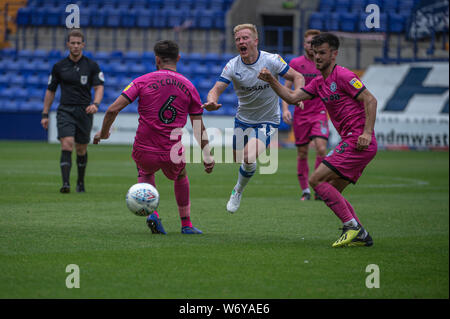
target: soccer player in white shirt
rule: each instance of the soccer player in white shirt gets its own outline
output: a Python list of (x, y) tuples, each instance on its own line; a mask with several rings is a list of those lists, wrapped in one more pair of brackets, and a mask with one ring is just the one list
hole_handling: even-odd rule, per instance
[(233, 147), (234, 161), (241, 163), (237, 183), (234, 188), (227, 204), (227, 210), (231, 213), (236, 212), (239, 207), (243, 190), (256, 170), (256, 161), (258, 157), (270, 143), (270, 137), (280, 124), (280, 107), (279, 98), (269, 85), (257, 77), (262, 68), (267, 68), (276, 76), (281, 76), (294, 83), (295, 88), (300, 88), (304, 86), (304, 77), (293, 69), (277, 54), (272, 54), (258, 49), (258, 34), (256, 26), (249, 24), (241, 24), (234, 28), (234, 34), (235, 44), (239, 54), (228, 62), (215, 85), (208, 93), (207, 100), (202, 106), (205, 110), (212, 111), (219, 109), (222, 105), (218, 103), (219, 97), (231, 82), (239, 100), (235, 121), (235, 129), (233, 139)]

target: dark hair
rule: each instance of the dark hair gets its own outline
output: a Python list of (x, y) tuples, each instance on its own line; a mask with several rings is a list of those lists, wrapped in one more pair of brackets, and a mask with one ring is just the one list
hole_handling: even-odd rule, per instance
[(79, 37), (83, 40), (81, 41), (84, 42), (84, 37), (83, 33), (80, 30), (74, 29), (70, 31), (67, 36), (67, 42), (70, 42), (70, 37)]
[(174, 41), (166, 40), (161, 40), (156, 43), (154, 47), (154, 51), (155, 55), (156, 56), (160, 57), (165, 63), (170, 62), (177, 62), (177, 59), (179, 55), (179, 49), (178, 45)]
[(318, 35), (317, 35), (312, 39), (311, 46), (314, 47), (320, 46), (325, 43), (328, 43), (329, 47), (333, 50), (337, 50), (338, 49), (340, 44), (339, 39), (338, 37), (333, 34), (329, 33), (322, 33)]

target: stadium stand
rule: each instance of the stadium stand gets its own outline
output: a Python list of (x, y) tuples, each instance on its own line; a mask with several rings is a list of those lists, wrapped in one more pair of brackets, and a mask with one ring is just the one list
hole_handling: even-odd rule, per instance
[[(406, 28), (407, 20), (411, 13), (414, 6), (420, 0), (320, 0), (318, 10), (310, 15), (309, 20), (309, 27), (326, 31), (363, 32), (376, 32), (380, 33), (388, 31), (395, 33), (402, 33)], [(370, 4), (374, 4), (379, 6), (381, 14), (380, 17), (380, 28), (368, 28), (365, 23), (366, 19), (369, 14), (365, 12), (365, 7)]]

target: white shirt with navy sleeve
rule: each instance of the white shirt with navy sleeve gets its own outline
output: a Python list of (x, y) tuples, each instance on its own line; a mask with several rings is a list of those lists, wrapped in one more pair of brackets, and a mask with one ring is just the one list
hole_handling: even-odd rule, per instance
[(278, 54), (274, 54), (263, 51), (259, 51), (259, 55), (257, 61), (252, 64), (245, 64), (239, 55), (229, 61), (223, 70), (219, 80), (228, 84), (233, 83), (234, 89), (238, 98), (238, 109), (236, 115), (236, 119), (242, 122), (250, 124), (258, 124), (267, 123), (280, 125), (280, 112), (279, 97), (273, 90), (268, 83), (258, 78), (259, 73), (265, 66), (275, 77), (282, 76), (289, 70), (289, 66)]

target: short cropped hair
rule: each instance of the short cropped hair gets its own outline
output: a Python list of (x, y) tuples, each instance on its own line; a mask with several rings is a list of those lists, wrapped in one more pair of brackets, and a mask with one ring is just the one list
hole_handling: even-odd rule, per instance
[(70, 42), (70, 38), (73, 37), (79, 37), (83, 40), (81, 41), (84, 42), (84, 37), (83, 33), (79, 30), (75, 29), (73, 29), (68, 33), (67, 38), (67, 42)]
[(255, 37), (256, 38), (258, 38), (258, 34), (257, 27), (255, 25), (251, 24), (242, 24), (235, 26), (233, 30), (233, 34), (235, 34), (239, 31), (244, 29), (248, 29), (251, 30)]
[(309, 29), (305, 32), (304, 37), (305, 38), (306, 38), (312, 35), (313, 36), (319, 35), (321, 33), (320, 30), (316, 29)]
[(154, 50), (155, 56), (156, 56), (160, 57), (163, 61), (164, 63), (171, 62), (175, 62), (176, 64), (179, 54), (179, 47), (177, 43), (173, 41), (169, 40), (162, 40), (157, 42), (154, 46)]
[(321, 33), (313, 38), (311, 44), (312, 47), (315, 47), (320, 46), (325, 43), (328, 43), (329, 47), (333, 50), (338, 50), (340, 43), (339, 39), (336, 35), (329, 33)]

